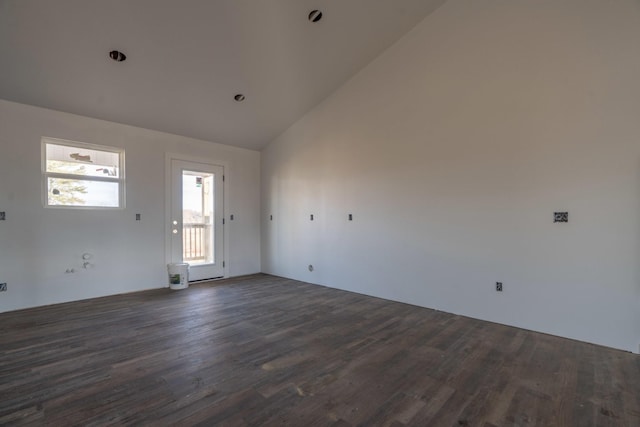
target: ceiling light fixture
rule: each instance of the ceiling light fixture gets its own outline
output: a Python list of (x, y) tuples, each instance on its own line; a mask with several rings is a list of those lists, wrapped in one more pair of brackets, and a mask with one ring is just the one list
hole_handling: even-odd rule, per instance
[(245, 96), (242, 94), (236, 94), (234, 97), (235, 101), (240, 102), (244, 101), (245, 100)]
[(118, 62), (122, 62), (126, 60), (126, 56), (125, 54), (121, 52), (116, 50), (112, 50), (109, 54), (110, 58), (115, 61)]
[(321, 11), (317, 10), (314, 10), (309, 13), (308, 18), (309, 21), (315, 23), (319, 22), (321, 20), (323, 15)]

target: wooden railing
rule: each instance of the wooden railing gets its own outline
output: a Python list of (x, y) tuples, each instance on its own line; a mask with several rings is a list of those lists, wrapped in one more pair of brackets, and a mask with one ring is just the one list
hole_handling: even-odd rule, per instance
[(209, 250), (209, 245), (210, 225), (208, 224), (196, 223), (183, 223), (183, 259), (185, 262), (194, 261), (206, 261)]

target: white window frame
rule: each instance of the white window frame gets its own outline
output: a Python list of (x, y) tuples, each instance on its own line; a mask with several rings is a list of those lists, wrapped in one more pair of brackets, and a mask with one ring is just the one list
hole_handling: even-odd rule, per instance
[[(125, 208), (125, 150), (120, 148), (47, 137), (42, 137), (41, 142), (41, 148), (42, 196), (43, 204), (45, 208), (62, 209), (79, 209), (102, 210), (121, 210)], [(117, 154), (119, 159), (118, 172), (119, 177), (99, 176), (91, 176), (53, 172), (47, 172), (47, 154), (46, 149), (48, 144), (59, 145), (81, 149), (86, 149), (102, 151)], [(57, 178), (78, 180), (100, 182), (113, 182), (118, 184), (118, 206), (69, 205), (53, 205), (49, 204), (48, 189), (48, 178)]]

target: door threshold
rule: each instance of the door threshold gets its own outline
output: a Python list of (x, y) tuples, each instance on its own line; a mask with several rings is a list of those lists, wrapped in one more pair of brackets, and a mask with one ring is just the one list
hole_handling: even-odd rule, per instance
[(226, 278), (223, 276), (218, 276), (220, 277), (215, 277), (211, 278), (189, 281), (189, 284), (195, 284), (210, 281), (216, 280), (220, 280)]

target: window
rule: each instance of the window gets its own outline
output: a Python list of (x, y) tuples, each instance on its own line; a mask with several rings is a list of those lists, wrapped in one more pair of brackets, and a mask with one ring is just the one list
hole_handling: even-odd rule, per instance
[(116, 148), (95, 145), (49, 138), (42, 138), (43, 150), (43, 180), (44, 204), (48, 207), (120, 208), (124, 208), (124, 150)]

